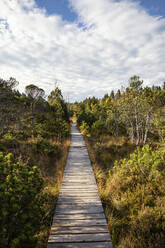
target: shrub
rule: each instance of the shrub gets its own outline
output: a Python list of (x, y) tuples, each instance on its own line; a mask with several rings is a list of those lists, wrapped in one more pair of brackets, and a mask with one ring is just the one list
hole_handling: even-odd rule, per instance
[(90, 129), (88, 124), (84, 121), (82, 121), (82, 123), (80, 127), (80, 130), (83, 135), (88, 135), (89, 133), (89, 129)]
[(14, 248), (28, 247), (29, 248), (36, 247), (37, 240), (35, 236), (39, 232), (42, 221), (44, 214), (44, 205), (45, 197), (42, 192), (44, 185), (43, 179), (40, 176), (37, 167), (30, 167), (26, 165), (16, 162), (18, 163), (13, 162), (13, 155), (9, 154), (5, 157), (1, 152), (0, 154), (0, 216), (0, 247), (7, 248), (7, 247)]
[(91, 131), (92, 135), (97, 136), (97, 137), (101, 135), (103, 132), (104, 131), (105, 133), (105, 129), (104, 122), (100, 119), (96, 121), (95, 121), (92, 126)]
[(0, 151), (4, 151), (5, 150), (4, 146), (0, 143)]
[(1, 141), (3, 145), (4, 144), (7, 148), (13, 148), (17, 146), (18, 145), (18, 141), (16, 139), (13, 134), (9, 133), (6, 133), (3, 137)]
[(129, 160), (123, 159), (116, 163), (107, 181), (106, 188), (103, 196), (106, 200), (108, 204), (106, 210), (109, 220), (109, 224), (113, 241), (116, 247), (125, 248), (155, 248), (157, 247), (162, 248), (165, 243), (165, 165), (165, 151), (157, 150), (152, 150), (152, 148), (147, 145), (141, 149), (139, 148), (130, 156)]

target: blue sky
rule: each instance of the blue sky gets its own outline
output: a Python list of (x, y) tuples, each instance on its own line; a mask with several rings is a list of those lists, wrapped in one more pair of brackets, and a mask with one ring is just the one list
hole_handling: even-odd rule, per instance
[(165, 1), (163, 0), (140, 0), (141, 5), (152, 15), (157, 15), (165, 17)]
[[(43, 8), (45, 8), (48, 14), (48, 15), (57, 14), (62, 16), (63, 20), (65, 20), (71, 22), (76, 20), (77, 18), (77, 14), (70, 8), (68, 0), (35, 0), (36, 3), (38, 7)], [(162, 16), (165, 17), (165, 0), (132, 0), (135, 2), (139, 2), (142, 7), (143, 7), (152, 15)]]
[[(7, 79), (12, 76), (16, 78), (19, 82), (19, 90), (24, 91), (26, 85), (32, 83), (44, 89), (48, 95), (57, 81), (64, 95), (69, 97), (71, 101), (80, 100), (92, 96), (101, 97), (112, 90), (117, 90), (122, 86), (126, 87), (131, 76), (136, 75), (140, 76), (144, 81), (144, 85), (152, 86), (153, 84), (160, 85), (165, 81), (165, 47), (164, 43), (165, 39), (165, 0), (141, 0), (137, 1), (129, 0), (19, 0), (0, 0), (0, 78)], [(160, 16), (163, 18), (156, 18)]]
[(76, 20), (77, 18), (77, 17), (76, 13), (72, 11), (69, 5), (69, 4), (68, 0), (35, 0), (36, 3), (39, 8), (45, 8), (47, 12), (47, 14), (51, 15), (53, 14), (57, 14), (62, 16), (63, 20), (65, 20), (71, 22)]

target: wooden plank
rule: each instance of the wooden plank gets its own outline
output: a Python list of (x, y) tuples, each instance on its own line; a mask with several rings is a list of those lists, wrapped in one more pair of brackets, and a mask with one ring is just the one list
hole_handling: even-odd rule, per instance
[(66, 167), (65, 172), (65, 174), (67, 170), (73, 170), (79, 168), (83, 169), (84, 167), (84, 173), (85, 171), (86, 170), (90, 170), (91, 172), (92, 169), (90, 164), (89, 161), (81, 161), (81, 165), (76, 163), (74, 163), (76, 162), (72, 160), (74, 159), (70, 159), (70, 161), (68, 165)]
[(60, 214), (64, 213), (62, 214), (77, 214), (92, 213), (103, 213), (103, 209), (95, 207), (96, 208), (83, 209), (79, 208), (79, 209), (63, 208), (58, 208), (57, 206), (56, 211), (56, 213)]
[(76, 163), (76, 162), (72, 160), (74, 159), (69, 159), (69, 161), (65, 168), (64, 174), (65, 173), (66, 173), (67, 170), (73, 170), (77, 168), (82, 168), (80, 169), (84, 168), (86, 170), (90, 170), (91, 171), (92, 170), (91, 165), (89, 161), (81, 161), (81, 165)]
[[(73, 158), (73, 157), (69, 159), (69, 161), (67, 165), (66, 166), (64, 173), (68, 172), (67, 171), (67, 170), (71, 170), (78, 169), (78, 168), (82, 169), (84, 168), (85, 170), (84, 169), (84, 173), (85, 171), (86, 170), (90, 170), (91, 172), (93, 170), (90, 163), (90, 160), (87, 160), (86, 158), (78, 156), (80, 157), (78, 159), (77, 157), (75, 161)], [(76, 161), (78, 160), (81, 161), (81, 164), (77, 164)], [(73, 155), (75, 156), (74, 153)]]
[[(93, 208), (91, 209), (97, 208), (98, 210), (98, 207), (101, 211), (103, 209), (101, 203), (98, 201), (97, 203), (91, 202), (86, 202), (82, 203), (76, 202), (77, 203), (73, 202), (68, 204), (69, 203), (65, 203), (61, 202), (57, 204), (56, 209), (61, 208), (59, 209), (63, 209), (62, 210), (67, 208), (68, 209), (74, 210), (77, 209), (75, 210), (82, 209), (86, 209)], [(62, 207), (59, 206), (64, 206)]]
[(70, 199), (72, 201), (80, 200), (81, 201), (88, 200), (86, 201), (91, 200), (99, 200), (100, 202), (99, 196), (91, 197), (93, 196), (88, 197), (90, 196), (77, 196), (69, 197), (71, 196), (67, 197), (65, 194), (65, 196), (61, 196), (58, 201), (58, 202), (66, 199)]
[(86, 214), (71, 214), (73, 215), (69, 214), (65, 214), (67, 215), (61, 214), (56, 214), (54, 215), (54, 219), (61, 219), (59, 220), (64, 219), (68, 219), (66, 220), (71, 219), (83, 220), (86, 219), (84, 220), (89, 219), (101, 219), (105, 218), (105, 217), (104, 213), (98, 213), (100, 214), (94, 213), (96, 214), (92, 213), (88, 214), (90, 213)]
[(81, 196), (79, 197), (84, 196), (93, 197), (97, 196), (96, 197), (98, 196), (98, 192), (90, 192), (86, 191), (88, 192), (78, 191), (80, 192), (74, 191), (76, 192), (72, 191), (66, 191), (68, 192), (64, 191), (61, 191), (59, 195), (60, 196), (67, 196), (68, 197)]
[[(87, 161), (82, 161), (82, 165), (81, 166), (76, 164), (76, 162), (75, 164), (73, 160), (69, 163), (73, 165), (68, 165), (66, 168), (64, 173), (66, 173), (68, 171), (72, 171), (80, 169), (80, 170), (84, 172), (84, 173), (88, 171), (92, 171), (92, 169), (90, 163)], [(84, 167), (84, 171), (83, 169)], [(80, 174), (80, 171), (79, 172)]]
[(74, 184), (69, 184), (68, 188), (67, 185), (63, 185), (63, 187), (61, 189), (62, 191), (67, 190), (73, 190), (77, 191), (80, 190), (85, 191), (86, 189), (86, 191), (90, 190), (94, 190), (98, 192), (94, 187), (93, 188), (91, 184), (91, 187), (87, 188), (89, 187), (84, 187), (85, 185), (80, 184), (82, 185)]
[(77, 203), (79, 204), (74, 203), (76, 204), (73, 204), (73, 206), (68, 206), (67, 204), (62, 203), (58, 204), (57, 204), (56, 210), (58, 211), (58, 209), (65, 210), (66, 210), (67, 207), (67, 210), (83, 210), (81, 209), (87, 210), (91, 209), (94, 210), (96, 209), (100, 211), (100, 210), (102, 211), (103, 209), (101, 203), (97, 204), (93, 203), (95, 204), (90, 204), (86, 203), (88, 204), (82, 204), (84, 205)]
[(94, 184), (95, 182), (95, 178), (92, 176), (81, 175), (83, 176), (79, 177), (81, 176), (65, 176), (63, 179), (65, 183), (69, 181), (77, 181), (75, 182), (79, 181), (77, 182), (86, 181), (93, 181)]
[(60, 193), (67, 192), (65, 193), (69, 192), (78, 193), (80, 192), (81, 193), (85, 192), (84, 193), (86, 192), (91, 193), (97, 193), (99, 192), (95, 189), (97, 188), (92, 187), (94, 188), (83, 188), (85, 187), (81, 188), (81, 187), (77, 189), (78, 188), (72, 187), (74, 188), (63, 187), (62, 189), (61, 187)]
[(107, 241), (111, 241), (109, 233), (99, 233), (95, 234), (95, 233), (93, 234), (64, 234), (50, 235), (49, 242), (55, 242), (59, 243), (70, 242), (88, 242)]
[(76, 203), (85, 204), (101, 203), (99, 202), (101, 201), (97, 198), (80, 198), (82, 199), (77, 198), (71, 199), (70, 197), (66, 197), (64, 198), (60, 198), (58, 201), (58, 203), (72, 204), (72, 205)]
[(48, 244), (48, 248), (113, 248), (112, 243), (110, 242), (92, 242), (88, 243), (90, 242), (78, 243), (52, 243), (54, 242)]
[(67, 176), (79, 176), (77, 177), (81, 176), (79, 177), (84, 176), (89, 176), (89, 175), (93, 177), (94, 177), (93, 172), (89, 170), (86, 172), (81, 171), (83, 172), (81, 173), (76, 172), (78, 171), (72, 171), (74, 170), (70, 171), (68, 169), (68, 172), (64, 174), (64, 179), (66, 175)]
[(94, 176), (92, 175), (93, 171), (88, 167), (84, 167), (86, 168), (80, 167), (74, 167), (76, 168), (68, 169), (64, 172), (70, 174), (68, 175), (72, 174), (76, 174), (77, 173), (83, 175), (83, 174), (86, 175), (86, 174)]
[[(89, 173), (90, 174), (90, 173), (93, 173), (93, 171), (87, 169), (85, 171), (82, 169), (81, 168), (77, 168), (73, 170), (69, 170), (67, 172), (71, 174), (72, 173), (72, 174), (80, 173), (83, 174), (84, 173), (84, 175), (86, 175), (86, 173)], [(85, 173), (84, 173), (85, 172)]]
[(83, 220), (75, 219), (66, 220), (64, 219), (58, 219), (54, 218), (53, 220), (53, 224), (51, 225), (56, 226), (66, 226), (64, 227), (73, 226), (90, 226), (103, 225), (107, 225), (105, 218), (101, 219), (92, 219), (92, 222), (91, 219), (81, 219)]
[(94, 189), (88, 190), (90, 189), (85, 189), (85, 191), (82, 187), (82, 189), (77, 189), (79, 190), (72, 188), (74, 189), (61, 189), (59, 196), (72, 195), (76, 196), (79, 195), (88, 195), (92, 196), (93, 194), (98, 195), (98, 191), (97, 191)]
[(83, 172), (81, 176), (76, 176), (76, 174), (74, 175), (69, 174), (71, 175), (67, 175), (63, 177), (63, 181), (67, 180), (68, 179), (76, 179), (76, 178), (81, 180), (84, 179), (89, 179), (87, 180), (92, 179), (93, 180), (94, 179), (95, 180), (94, 176), (89, 174), (89, 172), (87, 172), (88, 175), (85, 174), (87, 173), (83, 174)]
[(51, 231), (51, 233), (58, 234), (71, 234), (75, 233), (73, 234), (80, 233), (92, 233), (90, 234), (97, 233), (107, 233), (108, 231), (108, 227), (105, 225), (100, 225), (102, 226), (96, 225), (98, 226), (70, 226), (66, 227), (62, 226), (63, 227), (59, 226), (52, 226)]
[(97, 188), (96, 190), (96, 185), (85, 185), (82, 187), (79, 185), (75, 186), (75, 185), (68, 184), (70, 185), (64, 185), (62, 186), (60, 191), (65, 189), (66, 190), (71, 190), (69, 189), (78, 190), (94, 190), (98, 192)]
[(81, 178), (83, 179), (77, 178), (65, 178), (65, 183), (69, 182), (70, 183), (86, 184), (90, 183), (89, 184), (95, 183), (94, 179), (92, 178)]
[(83, 185), (84, 189), (88, 184), (89, 187), (96, 186), (96, 182), (94, 180), (82, 181), (74, 181), (73, 183), (73, 179), (72, 181), (64, 181), (62, 184), (62, 189), (63, 187), (64, 186), (68, 186), (69, 188), (69, 186), (74, 187), (78, 186), (76, 187), (81, 187), (81, 189)]
[(68, 175), (65, 176), (64, 174), (63, 180), (66, 178), (76, 178), (74, 177), (81, 178), (86, 177), (90, 179), (91, 178), (95, 179), (93, 175), (91, 174), (94, 172), (81, 173), (81, 175), (77, 175), (76, 176), (77, 172), (68, 172)]
[(76, 203), (81, 202), (88, 203), (88, 201), (91, 205), (92, 203), (94, 204), (95, 202), (99, 202), (100, 204), (100, 200), (98, 196), (94, 197), (81, 196), (81, 197), (76, 196), (72, 197), (68, 196), (65, 195), (65, 196), (60, 197), (58, 201), (58, 205), (60, 202), (60, 205), (63, 201), (64, 203), (67, 202)]

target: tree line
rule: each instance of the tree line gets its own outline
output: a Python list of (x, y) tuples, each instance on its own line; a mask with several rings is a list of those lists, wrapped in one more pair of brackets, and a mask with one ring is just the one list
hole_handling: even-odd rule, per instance
[(78, 123), (83, 133), (88, 135), (92, 135), (99, 136), (104, 133), (109, 134), (113, 136), (125, 136), (129, 138), (132, 143), (139, 144), (146, 144), (148, 138), (158, 139), (161, 141), (163, 141), (165, 137), (165, 83), (161, 86), (143, 87), (143, 81), (137, 76), (132, 76), (129, 81), (129, 86), (125, 88), (123, 87), (115, 93), (112, 91), (109, 96), (107, 93), (102, 99), (93, 98), (89, 98), (79, 103), (75, 103), (72, 107), (76, 113)]
[(32, 84), (25, 86), (25, 93), (21, 93), (14, 88), (19, 84), (13, 77), (7, 80), (0, 79), (0, 134), (1, 136), (9, 132), (14, 134), (32, 136), (32, 134), (35, 138), (38, 134), (44, 137), (49, 133), (49, 137), (53, 137), (60, 141), (67, 131), (66, 126), (68, 122), (69, 118), (66, 101), (65, 103), (60, 89), (57, 87), (52, 91), (48, 97), (48, 100), (45, 99), (45, 91), (37, 86)]

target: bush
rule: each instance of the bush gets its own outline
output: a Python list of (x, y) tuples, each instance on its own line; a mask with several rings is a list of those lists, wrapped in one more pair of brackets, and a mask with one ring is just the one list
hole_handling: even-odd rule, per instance
[(4, 151), (5, 150), (4, 146), (0, 143), (0, 151)]
[(18, 141), (16, 139), (13, 134), (9, 133), (6, 133), (3, 137), (1, 141), (4, 146), (6, 146), (8, 148), (14, 148), (18, 145)]
[(13, 162), (13, 155), (9, 154), (5, 157), (1, 152), (0, 155), (0, 217), (0, 247), (7, 248), (7, 247), (14, 248), (20, 248), (25, 247), (32, 248), (36, 247), (36, 241), (37, 243), (36, 235), (39, 231), (45, 213), (44, 208), (45, 197), (42, 192), (44, 185), (43, 179), (40, 176), (37, 167), (30, 167), (26, 165), (16, 162), (18, 163)]
[(83, 135), (88, 135), (89, 133), (89, 129), (90, 129), (88, 124), (84, 121), (83, 121), (80, 127), (80, 130)]
[(42, 138), (43, 137), (38, 137), (33, 139), (33, 143), (29, 146), (32, 148), (32, 151), (39, 154), (44, 153), (48, 155), (57, 155), (58, 158), (61, 154), (61, 150), (60, 148), (61, 148), (60, 144), (56, 143), (52, 143), (47, 140)]
[(123, 159), (118, 162), (116, 161), (112, 172), (110, 172), (103, 198), (106, 199), (107, 206), (106, 210), (109, 220), (109, 224), (114, 246), (122, 248), (162, 248), (165, 243), (165, 165), (165, 151), (158, 150), (154, 151), (147, 145), (141, 149), (139, 148), (130, 156), (129, 160)]
[(105, 133), (105, 129), (104, 122), (100, 119), (96, 121), (95, 121), (92, 126), (91, 131), (92, 135), (97, 136), (97, 137), (101, 135), (103, 132), (104, 131)]

